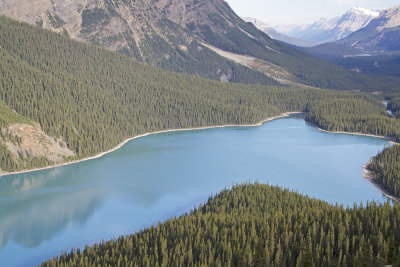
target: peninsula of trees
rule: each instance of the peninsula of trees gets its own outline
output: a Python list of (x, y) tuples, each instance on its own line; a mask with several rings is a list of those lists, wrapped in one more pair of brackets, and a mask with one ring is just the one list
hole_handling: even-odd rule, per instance
[(383, 266), (387, 264), (400, 267), (400, 205), (392, 206), (388, 203), (381, 205), (370, 203), (350, 208), (334, 205), (279, 188), (266, 185), (256, 184), (235, 186), (230, 190), (225, 190), (188, 214), (167, 221), (134, 234), (91, 246), (86, 246), (85, 250), (74, 249), (41, 264), (45, 267), (62, 266)]

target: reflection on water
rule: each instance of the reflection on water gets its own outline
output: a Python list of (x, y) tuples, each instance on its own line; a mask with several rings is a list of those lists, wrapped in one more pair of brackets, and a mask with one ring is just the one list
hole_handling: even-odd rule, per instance
[(133, 141), (117, 151), (98, 159), (52, 169), (0, 178), (0, 266), (17, 266), (34, 265), (64, 250), (135, 232), (144, 227), (190, 210), (213, 194), (236, 183), (254, 181), (287, 187), (333, 203), (338, 202), (345, 205), (368, 200), (386, 201), (385, 197), (363, 177), (361, 167), (372, 156), (388, 144), (387, 140), (368, 137), (332, 134), (320, 132), (296, 116), (267, 123), (261, 127), (236, 127), (166, 133), (144, 137)]
[(95, 188), (89, 188), (76, 190), (76, 185), (78, 181), (72, 177), (68, 181), (69, 185), (76, 184), (73, 190), (57, 179), (62, 175), (63, 168), (56, 168), (40, 172), (23, 174), (15, 176), (7, 176), (0, 179), (0, 193), (1, 197), (0, 206), (0, 249), (11, 239), (20, 245), (26, 247), (35, 247), (41, 244), (42, 241), (51, 239), (51, 237), (71, 222), (84, 222), (101, 202), (101, 197), (103, 189)]

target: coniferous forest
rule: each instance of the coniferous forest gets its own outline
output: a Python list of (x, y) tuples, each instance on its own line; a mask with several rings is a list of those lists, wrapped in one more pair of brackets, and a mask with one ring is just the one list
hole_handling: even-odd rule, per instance
[(389, 97), (388, 109), (392, 112), (394, 116), (400, 119), (400, 95), (398, 94), (394, 94)]
[(41, 266), (223, 266), (383, 266), (387, 264), (400, 267), (400, 205), (392, 206), (388, 203), (381, 205), (373, 203), (345, 208), (306, 197), (277, 187), (256, 184), (235, 186), (230, 190), (225, 190), (188, 214), (172, 219), (131, 235), (93, 245), (82, 250), (76, 249), (46, 262)]
[(385, 149), (375, 157), (371, 161), (368, 165), (368, 169), (374, 172), (374, 182), (381, 186), (391, 194), (396, 197), (400, 199), (400, 145), (395, 145)]

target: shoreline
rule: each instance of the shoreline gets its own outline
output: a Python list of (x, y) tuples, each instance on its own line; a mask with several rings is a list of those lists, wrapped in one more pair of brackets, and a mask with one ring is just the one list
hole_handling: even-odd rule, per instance
[(380, 192), (393, 201), (397, 203), (400, 203), (400, 199), (392, 195), (378, 184), (373, 181), (374, 177), (374, 172), (369, 170), (368, 169), (367, 167), (370, 161), (367, 164), (362, 167), (364, 173), (361, 175), (377, 188)]
[(306, 123), (311, 125), (315, 127), (319, 131), (327, 133), (338, 134), (344, 134), (351, 135), (364, 136), (377, 138), (384, 139), (388, 140), (390, 144), (393, 144), (400, 145), (400, 143), (395, 142), (395, 139), (393, 138), (388, 137), (384, 136), (369, 134), (362, 133), (358, 132), (353, 132), (335, 131), (331, 131), (323, 129), (312, 123), (306, 121)]
[(216, 128), (235, 127), (255, 127), (262, 126), (264, 123), (281, 118), (287, 117), (294, 114), (301, 114), (305, 112), (285, 112), (278, 115), (269, 117), (259, 122), (254, 124), (250, 124), (246, 125), (247, 124), (240, 125), (230, 124), (211, 126), (198, 127), (175, 129), (163, 130), (152, 132), (148, 132), (128, 138), (123, 141), (113, 148), (104, 152), (102, 152), (93, 156), (71, 161), (45, 167), (19, 171), (13, 172), (5, 172), (0, 170), (0, 179), (6, 176), (26, 173), (33, 172), (55, 168), (74, 164), (82, 162), (100, 158), (121, 148), (126, 144), (131, 141), (139, 138), (151, 135), (170, 132), (184, 131), (199, 130), (203, 130)]
[[(55, 168), (61, 167), (78, 163), (91, 160), (100, 158), (121, 148), (126, 144), (131, 141), (139, 138), (157, 134), (164, 133), (182, 131), (202, 130), (218, 128), (233, 127), (255, 127), (262, 126), (264, 123), (289, 116), (295, 114), (304, 114), (304, 112), (285, 112), (278, 115), (269, 117), (257, 123), (253, 124), (244, 124), (240, 125), (230, 124), (211, 126), (197, 127), (163, 130), (152, 132), (148, 132), (128, 138), (124, 140), (116, 146), (104, 152), (92, 156), (55, 165), (39, 168), (14, 172), (4, 172), (0, 170), (0, 179), (6, 176), (33, 172)], [(389, 143), (396, 145), (400, 145), (400, 143), (394, 142), (394, 139), (392, 138), (370, 134), (367, 134), (355, 132), (331, 131), (323, 129), (310, 122), (304, 121), (308, 124), (312, 125), (314, 127), (319, 131), (327, 133), (338, 134), (356, 135), (363, 136), (378, 138), (389, 140)], [(373, 173), (367, 169), (368, 162), (366, 165), (362, 166), (364, 173), (361, 175), (366, 179), (372, 184), (383, 194), (390, 199), (400, 204), (400, 199), (393, 196), (373, 181)]]
[[(397, 203), (400, 203), (400, 199), (393, 196), (378, 184), (373, 181), (374, 176), (373, 172), (367, 169), (367, 166), (371, 160), (371, 158), (363, 167), (362, 165), (363, 172), (365, 172), (361, 175), (366, 179), (380, 191), (380, 192), (393, 201)], [(321, 128), (310, 122), (305, 122), (317, 128), (317, 130), (322, 132), (336, 134), (341, 134), (354, 135), (372, 137), (377, 138), (384, 139), (388, 140), (390, 144), (395, 145), (400, 145), (400, 143), (395, 142), (394, 139), (389, 137), (370, 134), (366, 134), (357, 132), (353, 132), (333, 131), (325, 130)]]

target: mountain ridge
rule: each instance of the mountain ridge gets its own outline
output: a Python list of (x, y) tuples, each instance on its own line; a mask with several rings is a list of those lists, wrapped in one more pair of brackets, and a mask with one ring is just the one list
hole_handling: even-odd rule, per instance
[(374, 53), (387, 52), (400, 51), (400, 5), (382, 11), (379, 16), (370, 21), (367, 25), (343, 39), (338, 41), (338, 43), (351, 47)]
[[(59, 0), (46, 1), (42, 0), (16, 0), (18, 1), (2, 0), (0, 4), (0, 13), (11, 17), (67, 35), (74, 39), (90, 43), (134, 57), (141, 61), (175, 72), (183, 72), (215, 80), (244, 83), (277, 84), (277, 80), (285, 83), (333, 89), (356, 90), (366, 90), (368, 77), (358, 77), (344, 69), (302, 53), (271, 38), (251, 24), (245, 22), (233, 12), (227, 3), (221, 0), (190, 1), (176, 0), (137, 1), (121, 0), (87, 0), (83, 3), (73, 0), (67, 2)], [(229, 53), (257, 58), (262, 66), (245, 66), (223, 57), (202, 44), (202, 42)], [(285, 72), (291, 74), (282, 77)]]
[(297, 38), (314, 41), (321, 43), (331, 42), (339, 40), (346, 37), (352, 33), (366, 26), (371, 20), (379, 15), (379, 12), (359, 7), (353, 7), (342, 15), (330, 19), (322, 18), (310, 24), (306, 25), (293, 26), (285, 31), (283, 25), (278, 28), (283, 33)]
[(259, 29), (267, 34), (272, 38), (276, 40), (284, 42), (290, 44), (303, 47), (309, 47), (314, 46), (320, 44), (317, 42), (305, 40), (304, 40), (296, 38), (280, 33), (270, 26), (264, 22), (260, 20), (254, 18), (248, 17), (242, 17), (243, 21), (250, 22)]

